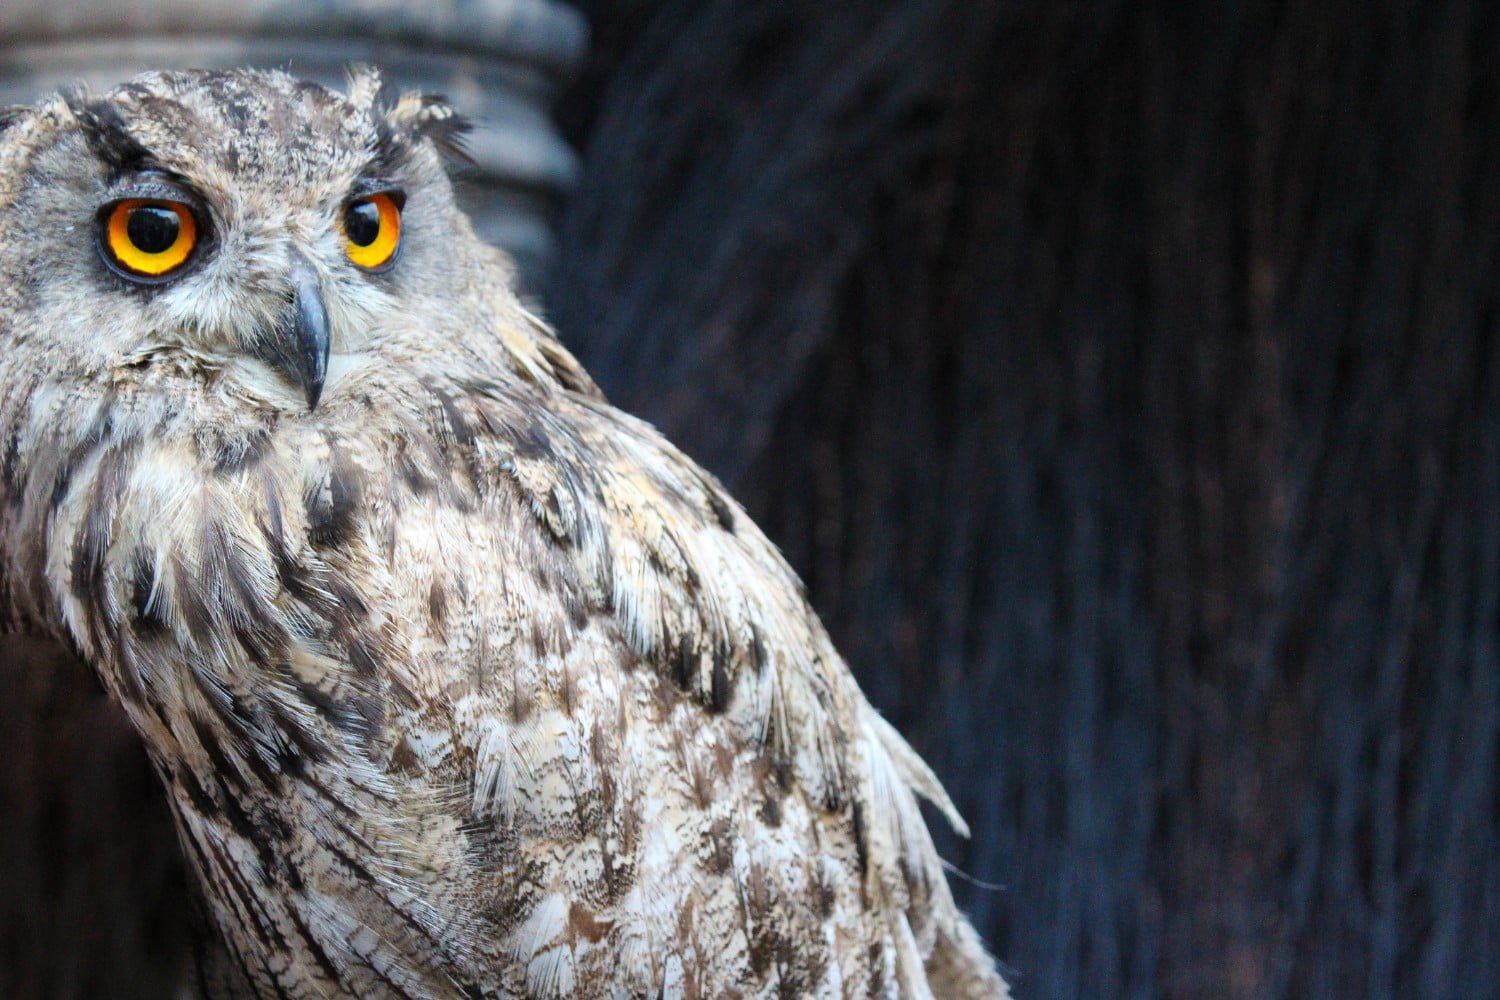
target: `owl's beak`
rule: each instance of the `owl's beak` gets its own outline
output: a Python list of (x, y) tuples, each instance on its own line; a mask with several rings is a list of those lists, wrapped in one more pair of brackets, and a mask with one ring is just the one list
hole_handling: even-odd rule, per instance
[(315, 271), (305, 257), (294, 251), (289, 272), (289, 307), (277, 329), (257, 346), (256, 353), (274, 369), (302, 388), (309, 409), (316, 409), (324, 386), (330, 349), (329, 323), (322, 290)]

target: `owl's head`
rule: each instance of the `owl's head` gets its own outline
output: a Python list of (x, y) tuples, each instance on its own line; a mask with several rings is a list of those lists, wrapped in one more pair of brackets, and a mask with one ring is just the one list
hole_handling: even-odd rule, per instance
[(440, 152), (453, 149), (464, 125), (443, 101), (418, 95), (388, 98), (373, 71), (354, 71), (346, 96), (278, 72), (162, 72), (145, 75), (103, 95), (67, 94), (32, 108), (0, 112), (0, 324), (11, 348), (25, 346), (55, 370), (91, 373), (131, 366), (172, 366), (259, 405), (283, 409), (316, 407), (327, 383), (364, 359), (418, 337), (441, 337), (445, 328), (482, 328), (474, 288), (495, 278), (496, 256), (478, 242), (453, 201)]

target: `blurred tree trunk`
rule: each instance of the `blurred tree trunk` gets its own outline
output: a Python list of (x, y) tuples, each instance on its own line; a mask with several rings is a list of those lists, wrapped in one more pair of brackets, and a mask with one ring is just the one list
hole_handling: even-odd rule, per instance
[(618, 405), (646, 416), (723, 477), (795, 563), (868, 692), (937, 768), (975, 829), (972, 842), (940, 839), (945, 856), (996, 891), (959, 879), (954, 886), (1027, 997), (1500, 997), (1500, 357), (1500, 98), (1496, 10), (1480, 3), (1378, 2), (1356, 5), (750, 0), (583, 3), (595, 24), (595, 60), (563, 113), (586, 153), (582, 186), (565, 213), (550, 314)]

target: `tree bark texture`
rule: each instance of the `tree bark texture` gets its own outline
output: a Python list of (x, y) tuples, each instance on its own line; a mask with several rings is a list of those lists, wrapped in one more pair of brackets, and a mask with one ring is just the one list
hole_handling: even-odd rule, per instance
[(1500, 997), (1500, 295), (1500, 25), (1488, 4), (1378, 1), (1360, 5), (751, 0), (582, 3), (595, 28), (593, 62), (564, 106), (564, 123), (586, 152), (581, 187), (567, 207), (547, 303), (552, 317), (617, 404), (649, 418), (723, 477), (789, 555), (871, 697), (931, 760), (975, 830), (973, 840), (940, 839), (960, 897), (1029, 998)]

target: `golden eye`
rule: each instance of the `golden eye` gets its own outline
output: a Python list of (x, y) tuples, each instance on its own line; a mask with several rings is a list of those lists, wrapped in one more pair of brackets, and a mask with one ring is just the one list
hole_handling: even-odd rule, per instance
[(381, 193), (356, 200), (348, 204), (343, 213), (342, 227), (345, 238), (347, 255), (352, 262), (365, 269), (378, 269), (392, 261), (398, 248), (400, 239), (400, 207), (393, 195)]
[(197, 242), (197, 226), (192, 210), (185, 203), (162, 200), (129, 199), (119, 202), (109, 212), (104, 227), (103, 242), (112, 261), (129, 274), (152, 278), (164, 277), (179, 268), (189, 259)]

